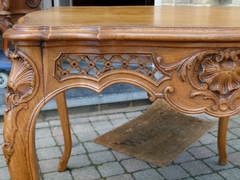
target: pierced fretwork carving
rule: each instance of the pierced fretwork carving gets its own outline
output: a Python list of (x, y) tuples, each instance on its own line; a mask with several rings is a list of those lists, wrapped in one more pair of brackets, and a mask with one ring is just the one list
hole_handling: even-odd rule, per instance
[[(163, 64), (161, 57), (157, 57), (158, 66), (171, 80), (172, 71), (178, 71), (178, 77), (184, 82), (188, 80), (193, 88), (189, 95), (191, 99), (197, 96), (201, 96), (205, 99), (211, 99), (214, 103), (208, 111), (229, 111), (233, 110), (237, 108), (233, 102), (239, 98), (240, 90), (240, 49), (225, 49), (223, 50), (209, 50), (197, 53), (182, 60), (176, 63), (172, 64)], [(173, 88), (171, 91), (174, 92)]]
[(36, 92), (38, 85), (38, 80), (37, 82), (38, 77), (36, 74), (36, 69), (34, 65), (27, 56), (20, 52), (16, 52), (9, 55), (12, 62), (12, 69), (9, 77), (8, 82), (7, 92), (5, 98), (6, 105), (5, 109), (4, 122), (4, 143), (2, 144), (2, 148), (4, 153), (7, 164), (9, 163), (11, 156), (14, 152), (14, 147), (15, 135), (18, 129), (18, 116), (17, 116), (21, 109), (25, 109), (29, 107), (26, 102), (30, 100)]
[(154, 67), (152, 55), (139, 54), (131, 55), (126, 54), (124, 55), (120, 55), (116, 54), (112, 55), (98, 55), (92, 54), (94, 55), (76, 54), (61, 54), (61, 56), (56, 60), (55, 75), (59, 80), (65, 79), (77, 74), (82, 75), (87, 75), (98, 78), (104, 73), (115, 70), (120, 69), (133, 70), (137, 72), (141, 73), (147, 76), (156, 81), (162, 77), (161, 73)]

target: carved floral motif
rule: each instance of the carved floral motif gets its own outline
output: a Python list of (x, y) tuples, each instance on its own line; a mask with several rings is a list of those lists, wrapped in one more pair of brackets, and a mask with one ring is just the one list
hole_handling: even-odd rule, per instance
[[(201, 52), (196, 53), (176, 63), (172, 64), (162, 64), (162, 57), (157, 57), (157, 65), (160, 70), (165, 74), (168, 79), (171, 79), (172, 71), (178, 71), (178, 77), (184, 82), (188, 81), (193, 88), (189, 95), (191, 99), (197, 96), (202, 96), (204, 100), (211, 99), (214, 103), (209, 111), (223, 111), (232, 110), (236, 109), (236, 105), (233, 102), (239, 98), (240, 89), (240, 50), (232, 49), (225, 49), (223, 50), (209, 50)], [(166, 91), (170, 92), (169, 89), (173, 92), (173, 88), (167, 87)], [(169, 98), (165, 96), (167, 99)], [(167, 93), (164, 94), (167, 95)]]
[(218, 55), (212, 56), (212, 58), (208, 59), (204, 59), (201, 64), (203, 71), (200, 73), (199, 78), (201, 81), (206, 83), (209, 85), (209, 89), (213, 91), (217, 91), (221, 94), (225, 95), (232, 91), (233, 90), (239, 89), (240, 85), (240, 63), (238, 55), (239, 55), (239, 52), (226, 50), (227, 51), (223, 51)]

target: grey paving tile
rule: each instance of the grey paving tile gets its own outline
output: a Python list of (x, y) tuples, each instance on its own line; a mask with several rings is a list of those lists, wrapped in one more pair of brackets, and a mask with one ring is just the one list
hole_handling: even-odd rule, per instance
[(194, 147), (198, 147), (203, 145), (198, 141), (197, 141), (191, 145), (190, 148)]
[(4, 135), (0, 134), (0, 142), (2, 145), (3, 141), (3, 136)]
[(238, 127), (239, 128), (234, 128), (227, 130), (229, 131), (238, 137), (240, 137), (240, 128)]
[[(227, 134), (227, 140), (230, 140), (240, 138), (231, 132), (229, 131), (228, 131)], [(212, 134), (217, 137), (218, 136), (218, 132), (216, 131), (217, 132), (213, 132)], [(216, 139), (217, 139), (217, 138), (216, 137)]]
[(53, 136), (52, 135), (50, 128), (43, 128), (41, 129), (36, 129), (36, 138), (41, 138)]
[(100, 129), (102, 130), (97, 130), (97, 132), (100, 136), (112, 130), (113, 129)]
[[(60, 146), (64, 145), (64, 141), (63, 136), (55, 136), (52, 138), (54, 138), (58, 146)], [(73, 134), (71, 134), (72, 144), (76, 144), (79, 143), (79, 142), (75, 135)]]
[(39, 149), (39, 148), (52, 147), (56, 145), (56, 144), (53, 137), (47, 137), (43, 138), (40, 138), (36, 139), (36, 148)]
[(73, 179), (69, 171), (66, 171), (62, 172), (56, 172), (45, 174), (43, 176), (44, 180), (73, 180)]
[(116, 160), (112, 153), (110, 152), (112, 151), (102, 151), (100, 152), (96, 152), (88, 154), (89, 156), (89, 157), (94, 164), (102, 164), (108, 162), (114, 161)]
[(215, 153), (210, 150), (206, 147), (204, 146), (200, 146), (202, 147), (195, 147), (188, 149), (188, 152), (194, 156), (195, 158), (200, 159), (211, 157), (216, 155)]
[(36, 129), (43, 128), (45, 128), (49, 127), (49, 122), (37, 122), (36, 125)]
[(100, 115), (96, 116), (93, 116), (89, 117), (89, 119), (91, 122), (98, 121), (102, 121), (109, 120), (109, 118), (105, 115)]
[(240, 152), (234, 152), (236, 153), (232, 153), (228, 154), (228, 160), (235, 166), (236, 166), (240, 167)]
[(89, 166), (91, 163), (87, 155), (84, 154), (84, 155), (71, 156), (70, 158), (67, 166), (69, 167), (67, 168), (73, 169), (82, 167)]
[(60, 158), (58, 157), (62, 156), (62, 154), (59, 148), (60, 147), (51, 147), (49, 148), (37, 149), (37, 156), (39, 160), (49, 159), (54, 158)]
[(119, 161), (126, 159), (128, 159), (133, 158), (131, 156), (124, 154), (114, 150), (112, 150), (112, 152), (116, 159)]
[(174, 163), (182, 163), (195, 160), (195, 159), (189, 152), (185, 151), (184, 152), (174, 159)]
[(7, 167), (4, 167), (0, 168), (0, 174), (1, 180), (9, 180), (10, 178), (9, 171), (8, 173), (8, 168)]
[(237, 150), (240, 150), (240, 139), (235, 139), (237, 140), (231, 140), (227, 141), (227, 144)]
[(206, 165), (201, 161), (198, 160), (196, 161), (187, 162), (180, 165), (188, 172), (188, 174), (189, 172), (191, 176), (195, 176), (203, 174), (207, 174), (212, 172), (212, 170)]
[(113, 176), (106, 179), (107, 180), (134, 180), (132, 176), (129, 174), (123, 174), (121, 175)]
[(61, 126), (53, 126), (55, 127), (51, 127), (52, 135), (53, 136), (62, 136), (63, 135), (62, 128)]
[(210, 130), (211, 134), (213, 132), (217, 132), (218, 130), (218, 124), (217, 124)]
[(150, 179), (153, 180), (164, 180), (164, 178), (154, 169), (149, 169), (145, 170), (133, 173), (133, 175), (135, 179), (136, 180), (145, 180), (149, 179), (150, 180)]
[(227, 140), (231, 140), (239, 138), (239, 137), (229, 131), (227, 133)]
[(73, 125), (75, 124), (86, 123), (90, 121), (89, 118), (90, 117), (79, 117), (75, 118), (70, 118), (69, 122), (70, 120), (70, 124), (74, 124)]
[(110, 163), (106, 163), (100, 166), (98, 166), (98, 169), (100, 173), (103, 177), (110, 177), (116, 175), (123, 174), (125, 172), (122, 166), (117, 162), (108, 162)]
[(197, 180), (224, 180), (224, 178), (217, 174), (206, 174), (208, 175), (204, 175), (197, 177), (194, 178)]
[[(3, 137), (0, 135), (1, 140), (0, 143), (1, 145), (3, 142)], [(3, 155), (3, 152), (1, 147), (0, 150), (0, 155)], [(1, 139), (1, 137), (2, 137), (2, 138)]]
[(234, 128), (239, 128), (239, 124), (233, 121), (229, 121), (228, 127), (229, 129)]
[(99, 144), (92, 142), (87, 142), (83, 143), (83, 144), (86, 149), (88, 153), (94, 152), (107, 150), (108, 148)]
[(140, 111), (132, 111), (134, 112), (129, 112), (125, 113), (125, 114), (128, 119), (132, 119), (137, 117), (141, 115), (143, 113)]
[(51, 127), (56, 126), (61, 126), (61, 123), (59, 119), (55, 120), (50, 120), (49, 123)]
[(92, 125), (96, 131), (99, 131), (107, 129), (109, 131), (113, 129), (114, 129), (114, 127), (110, 121), (95, 121), (97, 122), (92, 122)]
[(0, 167), (6, 167), (6, 163), (5, 158), (2, 154), (0, 157)]
[(159, 168), (158, 170), (162, 176), (166, 179), (170, 180), (179, 179), (191, 177), (190, 176), (181, 166), (177, 165), (172, 165), (171, 167), (171, 165), (163, 168)]
[(73, 131), (75, 134), (85, 132), (89, 132), (94, 131), (94, 130), (91, 124), (89, 123), (84, 123), (80, 124), (77, 124), (71, 125), (71, 127)]
[(107, 114), (107, 116), (110, 120), (115, 119), (123, 119), (127, 117), (123, 114), (125, 113), (115, 113), (113, 114)]
[(231, 115), (230, 120), (233, 121), (239, 125), (240, 125), (240, 118), (239, 114), (233, 116), (232, 117)]
[(217, 171), (225, 169), (233, 168), (233, 165), (230, 163), (229, 163), (225, 165), (221, 165), (218, 163), (219, 159), (219, 156), (215, 156), (217, 157), (214, 157), (206, 159), (203, 160), (205, 164), (206, 163), (212, 170)]
[(51, 159), (39, 161), (39, 164), (41, 172), (43, 173), (56, 172), (58, 167), (59, 161), (59, 159), (57, 158), (53, 159)]
[(0, 123), (0, 135), (4, 134), (3, 133), (3, 130), (4, 124), (2, 123)]
[[(218, 154), (218, 148), (217, 144), (210, 144), (205, 146), (207, 146), (207, 147), (217, 154)], [(228, 153), (232, 153), (237, 151), (228, 145), (226, 145), (226, 149)]]
[(127, 159), (129, 160), (125, 160), (121, 161), (122, 166), (129, 172), (133, 172), (141, 170), (149, 169), (150, 167), (146, 162), (136, 159)]
[(234, 169), (230, 169), (224, 170), (219, 172), (219, 174), (225, 178), (225, 179), (230, 180), (235, 180), (240, 179), (240, 169), (238, 168), (232, 168)]
[(114, 128), (116, 128), (128, 122), (129, 121), (125, 118), (126, 119), (115, 119), (111, 120), (112, 125), (113, 123)]
[(198, 140), (203, 144), (209, 144), (216, 143), (217, 142), (217, 138), (211, 134), (209, 133), (205, 135), (201, 138)]
[(75, 143), (72, 147), (71, 155), (79, 155), (87, 153), (86, 152), (86, 150), (82, 144), (76, 144), (75, 146)]
[(82, 142), (84, 142), (91, 141), (99, 136), (93, 129), (92, 131), (77, 133), (76, 135), (78, 139)]
[(94, 166), (87, 166), (89, 167), (85, 167), (77, 169), (73, 169), (72, 171), (72, 175), (74, 179), (75, 180), (96, 180), (101, 178), (99, 177), (101, 177), (99, 173)]

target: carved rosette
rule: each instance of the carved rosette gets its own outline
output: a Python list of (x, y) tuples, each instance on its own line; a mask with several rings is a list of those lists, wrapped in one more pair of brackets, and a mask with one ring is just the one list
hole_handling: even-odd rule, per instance
[(36, 8), (40, 5), (41, 1), (42, 0), (26, 0), (26, 4), (31, 8)]
[(6, 108), (5, 106), (4, 125), (4, 143), (2, 144), (2, 148), (4, 153), (7, 164), (9, 163), (11, 155), (14, 153), (14, 148), (15, 134), (18, 129), (17, 124), (18, 118), (17, 113), (22, 109), (27, 109), (28, 107), (26, 102), (30, 100), (34, 95), (38, 87), (38, 80), (37, 82), (38, 77), (36, 74), (36, 69), (32, 61), (24, 54), (20, 52), (16, 52), (9, 55), (12, 63), (12, 67), (11, 72), (9, 76), (6, 97), (5, 95)]
[[(189, 97), (192, 98), (199, 96), (203, 97), (204, 100), (210, 99), (215, 103), (209, 108), (207, 108), (207, 113), (212, 115), (216, 115), (220, 112), (233, 111), (238, 107), (233, 103), (239, 98), (240, 90), (240, 49), (225, 49), (223, 50), (209, 50), (193, 54), (193, 55), (186, 58), (176, 63), (172, 64), (162, 64), (162, 57), (157, 57), (157, 65), (159, 69), (163, 72), (168, 79), (172, 79), (172, 72), (177, 71), (179, 78), (184, 82), (188, 81), (193, 88), (193, 90), (189, 93)], [(164, 94), (167, 101), (171, 101), (169, 98), (168, 94), (174, 92), (174, 87), (166, 87)]]

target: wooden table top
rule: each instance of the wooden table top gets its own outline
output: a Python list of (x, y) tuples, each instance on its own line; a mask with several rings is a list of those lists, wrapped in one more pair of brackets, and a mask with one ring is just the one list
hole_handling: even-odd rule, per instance
[[(127, 6), (113, 7), (55, 7), (48, 10), (40, 11), (28, 14), (19, 20), (17, 25), (16, 25), (4, 35), (5, 38), (13, 40), (57, 40), (64, 39), (68, 40), (73, 39), (88, 39), (92, 40), (111, 39), (124, 39), (155, 40), (187, 40), (185, 41), (197, 40), (210, 41), (208, 40), (227, 41), (240, 41), (240, 7), (204, 7), (182, 6), (163, 6), (159, 7), (149, 6)], [(203, 34), (207, 34), (207, 36), (203, 38)]]

